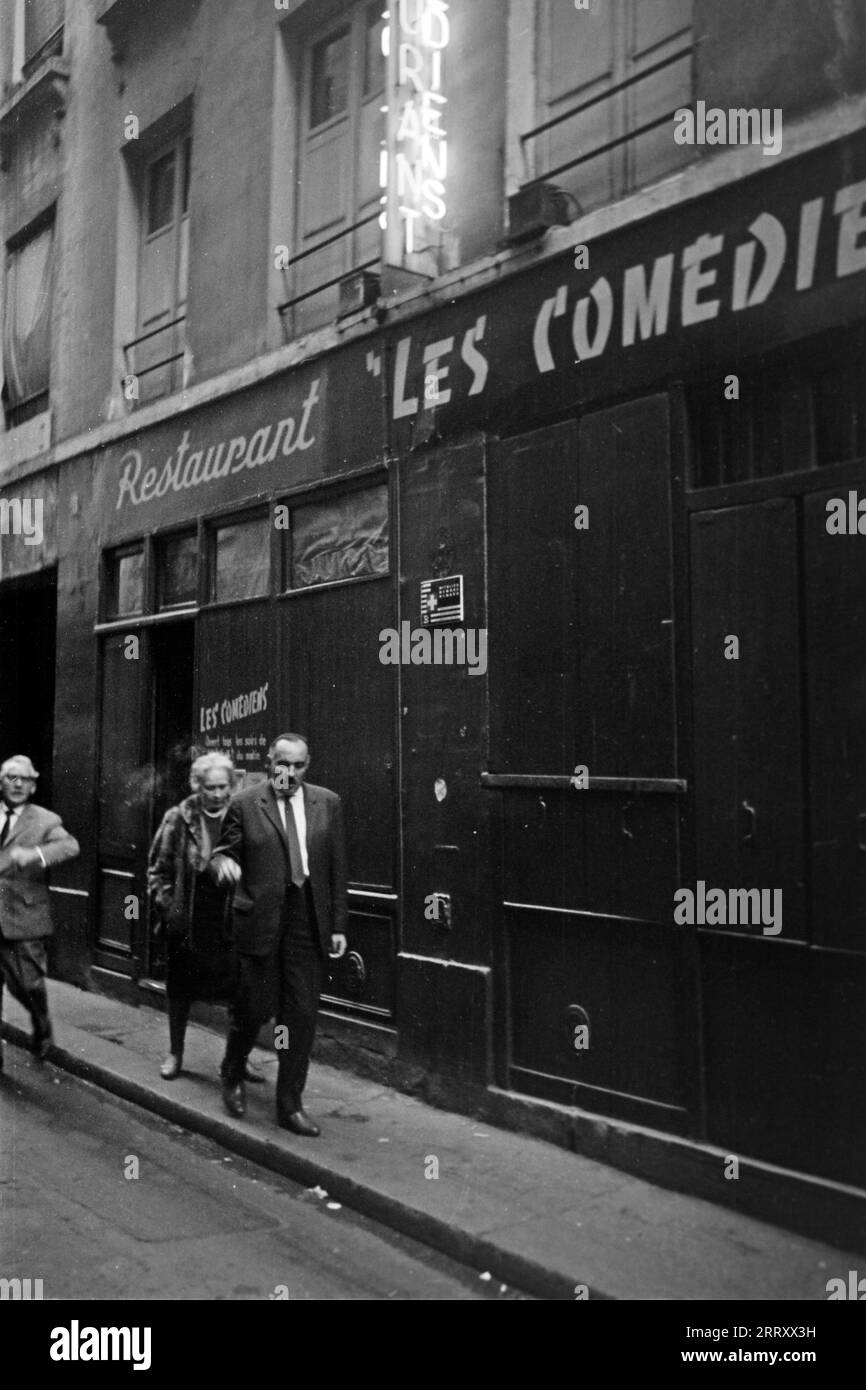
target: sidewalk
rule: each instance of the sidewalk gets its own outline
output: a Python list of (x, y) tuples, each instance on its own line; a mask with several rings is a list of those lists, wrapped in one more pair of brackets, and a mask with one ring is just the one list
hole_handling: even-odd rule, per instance
[[(313, 1064), (304, 1104), (324, 1130), (319, 1140), (300, 1139), (273, 1125), (275, 1056), (256, 1050), (267, 1084), (247, 1086), (248, 1115), (237, 1121), (223, 1111), (217, 1073), (223, 1040), (203, 1027), (189, 1025), (184, 1076), (173, 1082), (162, 1082), (157, 1069), (167, 1049), (167, 1024), (163, 1014), (53, 981), (49, 984), (56, 1039), (50, 1062), (303, 1185), (323, 1187), (330, 1196), (507, 1284), (546, 1299), (573, 1300), (576, 1285), (587, 1285), (589, 1297), (622, 1300), (826, 1300), (826, 1281), (863, 1265), (862, 1257), (802, 1237), (702, 1200), (670, 1192), (550, 1144), (431, 1107), (343, 1071)], [(21, 1045), (30, 1033), (25, 1014), (7, 997), (6, 1042)]]

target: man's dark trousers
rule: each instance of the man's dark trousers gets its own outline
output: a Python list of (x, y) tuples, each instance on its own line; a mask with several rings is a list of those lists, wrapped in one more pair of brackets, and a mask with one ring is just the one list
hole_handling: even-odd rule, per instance
[(50, 1033), (50, 1027), (46, 983), (47, 963), (44, 939), (9, 941), (0, 930), (0, 1018), (2, 1018), (2, 999), (4, 983), (10, 992), (30, 1012), (34, 1037), (41, 1039)]
[(302, 888), (288, 883), (282, 907), (279, 935), (269, 956), (238, 955), (237, 991), (227, 1041), (224, 1076), (229, 1085), (236, 1085), (243, 1077), (246, 1060), (263, 1025), (272, 1017), (288, 1031), (288, 1046), (284, 1046), (285, 1035), (277, 1034), (278, 1077), (277, 1082), (277, 1112), (285, 1116), (301, 1109), (315, 1032), (319, 999), (327, 974), (320, 943), (310, 883), (308, 879)]

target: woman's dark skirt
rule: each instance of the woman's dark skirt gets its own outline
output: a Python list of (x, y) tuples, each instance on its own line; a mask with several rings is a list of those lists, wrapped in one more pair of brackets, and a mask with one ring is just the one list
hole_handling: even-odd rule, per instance
[(236, 967), (234, 953), (227, 935), (226, 900), (224, 892), (216, 887), (207, 873), (196, 875), (194, 911), (191, 931), (183, 941), (169, 940), (167, 944), (166, 969), (166, 989), (168, 996), (206, 1002), (229, 1002), (234, 995)]

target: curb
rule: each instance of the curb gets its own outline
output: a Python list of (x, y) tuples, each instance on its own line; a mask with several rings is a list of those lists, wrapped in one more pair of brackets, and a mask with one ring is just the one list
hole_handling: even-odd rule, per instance
[[(567, 1276), (395, 1198), (301, 1154), (288, 1150), (264, 1136), (235, 1127), (226, 1120), (203, 1114), (190, 1105), (178, 1101), (52, 1044), (47, 1060), (58, 1067), (168, 1121), (214, 1141), (231, 1152), (308, 1188), (317, 1185), (325, 1187), (329, 1196), (360, 1213), (451, 1258), (464, 1266), (490, 1273), (494, 1280), (545, 1301), (574, 1301), (576, 1284), (584, 1282), (592, 1301), (615, 1301), (615, 1296), (580, 1280), (579, 1275)], [(29, 1036), (15, 1025), (3, 1023), (1, 1036), (14, 1045), (29, 1051)]]

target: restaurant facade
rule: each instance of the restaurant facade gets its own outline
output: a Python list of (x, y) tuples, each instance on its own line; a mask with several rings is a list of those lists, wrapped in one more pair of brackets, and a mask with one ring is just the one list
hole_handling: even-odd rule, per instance
[[(2, 497), (43, 500), (44, 540), (3, 535), (0, 608), (6, 656), (19, 672), (7, 715), (18, 744), (45, 770), (40, 788), (82, 842), (82, 857), (54, 878), (57, 975), (141, 1003), (159, 1003), (165, 969), (145, 903), (146, 850), (160, 814), (184, 793), (192, 751), (227, 750), (246, 781), (263, 777), (267, 744), (282, 729), (302, 730), (312, 747), (311, 777), (342, 795), (349, 841), (349, 954), (333, 966), (323, 1007), (322, 1052), (436, 1102), (556, 1132), (557, 1116), (588, 1115), (674, 1137), (698, 1152), (787, 1169), (811, 1184), (866, 1188), (862, 1014), (866, 990), (866, 894), (863, 560), (859, 499), (866, 501), (866, 134), (856, 101), (843, 119), (802, 128), (780, 160), (728, 154), (729, 178), (688, 171), (622, 218), (602, 207), (433, 278), (413, 289), (407, 266), (386, 307), (362, 306), (336, 335), (254, 358), (255, 369), (102, 425), (94, 448), (80, 434), (10, 471)], [(726, 911), (739, 889), (779, 893), (776, 920)], [(704, 904), (695, 921), (676, 920), (681, 889)]]

